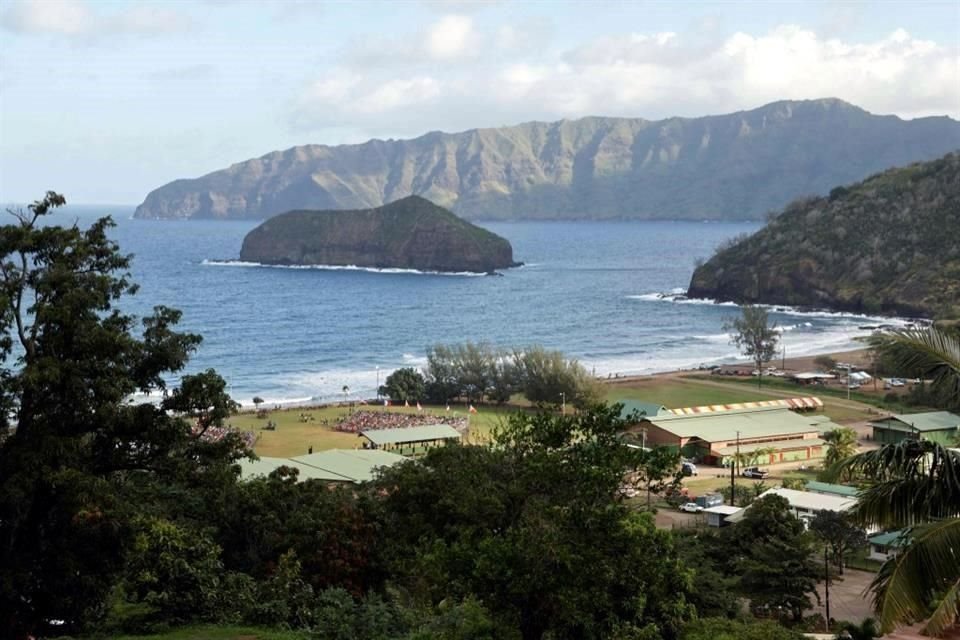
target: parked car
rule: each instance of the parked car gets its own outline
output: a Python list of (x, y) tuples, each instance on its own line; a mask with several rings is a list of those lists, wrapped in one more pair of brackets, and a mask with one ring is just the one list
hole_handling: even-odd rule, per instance
[(680, 505), (678, 510), (691, 513), (699, 513), (703, 511), (703, 507), (694, 502), (688, 502)]
[(698, 476), (698, 470), (696, 466), (693, 462), (682, 462), (682, 472), (684, 476)]
[(742, 472), (742, 476), (744, 477), (756, 479), (766, 479), (769, 475), (769, 471), (760, 469), (756, 467), (745, 468)]

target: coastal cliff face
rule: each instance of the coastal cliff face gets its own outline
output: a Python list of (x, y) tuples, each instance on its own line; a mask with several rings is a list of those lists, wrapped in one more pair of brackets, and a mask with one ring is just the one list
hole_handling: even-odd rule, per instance
[(745, 303), (765, 303), (809, 306), (870, 313), (883, 313), (929, 317), (960, 318), (960, 154), (954, 153), (934, 161), (886, 171), (855, 185), (835, 188), (827, 198), (812, 198), (794, 202), (758, 233), (722, 249), (693, 273), (687, 296)]
[(648, 121), (643, 119), (594, 117), (550, 123), (533, 122), (515, 126), (450, 134), (435, 132), (410, 140), (372, 140), (363, 144), (334, 146), (308, 145), (271, 153), (195, 179), (176, 180), (151, 192), (134, 213), (137, 218), (263, 219), (293, 209), (358, 209), (375, 207), (412, 194), (422, 195), (468, 219), (755, 219), (801, 195), (824, 194), (834, 185), (855, 181), (892, 166), (933, 159), (960, 147), (960, 123), (945, 117), (905, 121), (893, 116), (877, 116), (837, 99), (777, 102), (757, 109), (725, 115)]
[(457, 217), (451, 212), (417, 196), (411, 196), (375, 209), (328, 211), (292, 211), (273, 217), (250, 232), (244, 239), (240, 256), (241, 260), (274, 265), (320, 265), (415, 269), (425, 271), (485, 273), (516, 266), (511, 245), (507, 240)]

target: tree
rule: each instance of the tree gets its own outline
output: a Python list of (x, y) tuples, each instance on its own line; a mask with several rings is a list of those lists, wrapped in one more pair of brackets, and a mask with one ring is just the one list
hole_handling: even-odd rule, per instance
[(743, 621), (724, 618), (704, 618), (691, 623), (685, 627), (681, 636), (681, 640), (803, 640), (807, 637), (800, 632), (791, 630), (771, 621)]
[(523, 391), (526, 398), (534, 404), (560, 407), (563, 402), (569, 403), (580, 409), (594, 405), (602, 400), (602, 391), (596, 381), (577, 360), (568, 360), (560, 351), (549, 351), (540, 346), (531, 346), (524, 350), (515, 352), (514, 359)]
[(840, 575), (844, 575), (844, 557), (851, 551), (866, 545), (867, 541), (863, 529), (855, 525), (847, 514), (829, 510), (818, 511), (810, 523), (810, 530), (821, 539), (829, 549), (832, 563), (837, 567)]
[(735, 567), (740, 576), (740, 588), (743, 594), (750, 598), (752, 610), (768, 613), (781, 609), (787, 612), (795, 623), (801, 621), (804, 611), (812, 607), (810, 594), (816, 595), (818, 569), (811, 559), (812, 546), (802, 524), (789, 510), (789, 504), (782, 496), (768, 495), (754, 501), (738, 525), (727, 530), (728, 544), (739, 555)]
[(383, 556), (390, 559), (395, 582), (426, 606), (473, 596), (485, 604), (498, 622), (520, 629), (522, 638), (565, 637), (613, 637), (628, 630), (648, 629), (649, 637), (673, 637), (693, 612), (684, 599), (690, 588), (690, 574), (680, 565), (670, 532), (658, 530), (650, 514), (633, 514), (617, 498), (625, 471), (635, 466), (635, 451), (622, 445), (619, 436), (625, 426), (616, 407), (596, 407), (573, 416), (515, 414), (497, 433), (493, 448), (453, 446), (433, 449), (417, 463), (387, 469), (372, 490), (382, 496), (385, 513), (384, 529), (392, 532)]
[(254, 396), (252, 399), (253, 404), (254, 403), (257, 413), (259, 413), (260, 409), (260, 405), (264, 403), (264, 399), (262, 397), (258, 396)]
[(401, 368), (390, 374), (386, 379), (384, 385), (380, 387), (379, 393), (394, 402), (419, 401), (425, 399), (426, 383), (422, 374), (414, 368)]
[[(871, 585), (873, 600), (881, 631), (888, 632), (897, 625), (926, 619), (924, 633), (935, 635), (958, 626), (960, 575), (955, 554), (960, 542), (960, 455), (933, 442), (909, 439), (900, 443), (854, 456), (839, 465), (845, 472), (863, 475), (871, 484), (861, 493), (856, 513), (859, 523), (890, 529), (909, 528), (907, 547), (885, 563)], [(960, 406), (960, 338), (946, 329), (930, 328), (895, 331), (872, 336), (869, 344), (896, 371), (910, 370), (932, 380), (944, 408)]]
[(817, 366), (824, 372), (829, 372), (837, 368), (837, 361), (833, 358), (827, 355), (819, 355), (814, 358), (813, 363)]
[(639, 451), (634, 468), (635, 481), (639, 486), (643, 486), (646, 492), (647, 508), (651, 506), (651, 493), (662, 493), (670, 487), (676, 488), (681, 484), (682, 472), (679, 468), (680, 454), (665, 447), (656, 447), (646, 451)]
[(119, 577), (125, 552), (132, 542), (131, 523), (143, 500), (171, 494), (178, 483), (201, 482), (206, 473), (218, 472), (245, 451), (237, 438), (227, 437), (215, 442), (198, 437), (189, 421), (175, 412), (173, 408), (196, 407), (202, 397), (202, 418), (212, 427), (234, 406), (217, 374), (183, 377), (179, 394), (169, 395), (158, 405), (128, 401), (136, 391), (165, 391), (167, 375), (181, 371), (201, 337), (174, 331), (180, 312), (160, 306), (142, 322), (142, 335), (135, 335), (136, 321), (113, 307), (117, 300), (136, 291), (126, 274), (130, 261), (106, 235), (113, 222), (101, 218), (88, 229), (41, 224), (42, 219), (65, 202), (63, 196), (49, 191), (45, 198), (16, 213), (16, 222), (0, 228), (0, 499), (0, 636), (15, 638), (44, 633), (47, 620), (64, 620), (56, 633), (71, 632), (103, 614), (105, 598)]
[(763, 365), (775, 357), (780, 338), (776, 323), (770, 323), (766, 309), (759, 307), (747, 305), (742, 308), (742, 314), (740, 318), (735, 318), (726, 322), (723, 327), (725, 331), (731, 332), (731, 341), (740, 351), (744, 355), (751, 358), (755, 365), (758, 375), (758, 387), (762, 385)]
[(829, 445), (824, 461), (825, 465), (828, 470), (832, 470), (841, 462), (856, 454), (858, 447), (858, 440), (856, 431), (848, 427), (842, 427), (826, 432), (823, 438)]
[(894, 530), (905, 528), (908, 544), (894, 557), (886, 561), (870, 586), (881, 632), (887, 633), (898, 625), (920, 620), (926, 621), (923, 633), (937, 635), (957, 626), (960, 585), (960, 573), (954, 552), (960, 545), (960, 454), (931, 441), (905, 440), (898, 443), (860, 454), (841, 463), (841, 467), (868, 479), (870, 485), (860, 493), (855, 516), (862, 525)]
[(908, 371), (919, 377), (932, 380), (932, 388), (939, 398), (941, 408), (950, 409), (960, 409), (960, 336), (936, 327), (898, 330), (871, 336), (869, 343), (883, 361), (897, 371)]

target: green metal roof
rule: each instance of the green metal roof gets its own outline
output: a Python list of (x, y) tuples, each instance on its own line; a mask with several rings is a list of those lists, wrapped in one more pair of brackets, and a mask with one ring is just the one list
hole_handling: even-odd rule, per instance
[(296, 457), (291, 459), (302, 465), (311, 467), (322, 472), (338, 476), (353, 482), (362, 482), (372, 480), (376, 467), (388, 467), (406, 460), (403, 456), (385, 451), (357, 449), (353, 450), (333, 449)]
[(359, 434), (379, 446), (385, 445), (404, 444), (445, 440), (460, 439), (461, 435), (458, 431), (449, 425), (443, 424), (437, 424), (402, 428), (367, 430)]
[(873, 425), (900, 431), (919, 432), (957, 430), (960, 426), (960, 416), (946, 411), (929, 412), (908, 414), (896, 414), (872, 422)]
[(623, 408), (620, 415), (621, 419), (629, 419), (634, 410), (642, 416), (656, 416), (662, 411), (668, 410), (665, 406), (659, 404), (633, 400), (617, 400), (616, 402), (623, 404)]
[(240, 477), (245, 480), (258, 476), (266, 476), (282, 466), (289, 467), (298, 470), (298, 478), (302, 480), (313, 479), (337, 482), (347, 482), (352, 480), (348, 477), (299, 463), (291, 459), (267, 457), (260, 457), (259, 460), (244, 459), (238, 463), (241, 471)]
[(868, 541), (872, 544), (883, 546), (904, 546), (907, 542), (903, 536), (904, 532), (901, 530), (894, 531), (880, 534), (868, 538)]
[(815, 416), (809, 416), (797, 413), (785, 407), (761, 407), (756, 408), (729, 410), (701, 414), (679, 415), (666, 414), (647, 418), (651, 423), (681, 438), (697, 437), (708, 442), (736, 440), (738, 432), (740, 440), (747, 440), (771, 436), (782, 436), (797, 434), (817, 433), (839, 427), (835, 423), (818, 421)]
[(859, 488), (815, 481), (806, 481), (806, 490), (810, 491), (844, 496), (855, 497), (859, 494)]
[[(780, 450), (813, 446), (822, 446), (826, 442), (819, 438), (812, 438), (808, 439), (794, 439), (755, 443), (741, 444), (738, 450), (742, 453), (748, 453), (758, 449), (769, 448)], [(715, 453), (725, 456), (732, 455), (736, 453), (738, 449), (736, 445), (718, 448)]]

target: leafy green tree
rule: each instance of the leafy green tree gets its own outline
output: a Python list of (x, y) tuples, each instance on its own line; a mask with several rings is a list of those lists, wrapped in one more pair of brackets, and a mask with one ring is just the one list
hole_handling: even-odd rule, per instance
[(433, 606), (445, 599), (475, 596), (486, 605), (499, 624), (518, 628), (522, 638), (565, 637), (606, 637), (648, 627), (665, 637), (673, 637), (692, 612), (683, 595), (690, 591), (689, 573), (679, 562), (670, 533), (658, 530), (649, 514), (632, 514), (617, 498), (624, 473), (635, 465), (633, 450), (623, 446), (618, 438), (625, 426), (616, 407), (598, 407), (573, 416), (516, 414), (497, 434), (495, 447), (445, 447), (432, 450), (418, 463), (387, 469), (372, 489), (383, 498), (385, 514), (384, 529), (391, 532), (385, 551), (395, 581), (418, 601)]
[(849, 552), (865, 546), (867, 542), (863, 529), (855, 525), (847, 514), (829, 510), (818, 511), (810, 522), (809, 529), (829, 547), (832, 562), (838, 569), (840, 575), (844, 575), (844, 558)]
[(127, 577), (125, 586), (135, 601), (143, 602), (156, 609), (159, 618), (167, 622), (184, 622), (208, 617), (216, 603), (223, 569), (220, 559), (220, 549), (208, 536), (184, 528), (166, 520), (145, 517), (135, 523), (136, 534), (125, 568)]
[(651, 495), (661, 493), (671, 488), (675, 489), (680, 486), (683, 475), (679, 467), (680, 463), (680, 454), (665, 447), (656, 447), (646, 451), (638, 451), (633, 473), (634, 479), (637, 485), (643, 487), (646, 493), (647, 509), (651, 507)]
[(829, 372), (837, 368), (837, 361), (833, 358), (827, 355), (821, 355), (814, 358), (813, 363), (824, 372)]
[(731, 319), (724, 324), (724, 330), (731, 332), (731, 343), (735, 345), (743, 355), (751, 358), (754, 363), (758, 373), (758, 387), (762, 385), (763, 365), (773, 359), (777, 353), (780, 336), (776, 323), (771, 323), (766, 310), (760, 307), (748, 305), (742, 308), (742, 314), (740, 318)]
[(882, 635), (876, 620), (872, 618), (865, 618), (859, 625), (852, 622), (846, 622), (840, 625), (836, 636), (837, 640), (874, 640)]
[(533, 346), (521, 351), (515, 352), (514, 357), (525, 397), (531, 402), (538, 405), (560, 407), (562, 402), (570, 403), (579, 409), (594, 405), (602, 400), (602, 389), (585, 368), (577, 360), (568, 360), (560, 351), (549, 351), (540, 346)]
[(736, 559), (731, 557), (725, 537), (715, 528), (696, 528), (678, 529), (673, 531), (675, 543), (684, 566), (690, 567), (695, 573), (694, 584), (709, 586), (692, 589), (687, 599), (695, 608), (699, 617), (735, 618), (741, 613), (741, 597), (737, 590), (740, 578), (735, 572), (734, 563)]
[(379, 393), (394, 402), (420, 401), (424, 399), (426, 394), (426, 383), (422, 374), (414, 368), (401, 368), (390, 374), (385, 380), (385, 384), (380, 387)]
[(754, 501), (737, 526), (725, 530), (731, 549), (737, 553), (736, 567), (740, 577), (740, 589), (751, 601), (751, 608), (755, 611), (769, 612), (782, 610), (788, 614), (795, 623), (801, 621), (804, 611), (812, 607), (810, 594), (816, 595), (818, 568), (811, 559), (813, 550), (810, 538), (805, 534), (803, 524), (791, 513), (788, 502), (780, 496), (768, 495)]
[(686, 626), (681, 636), (681, 640), (805, 640), (806, 636), (800, 632), (791, 630), (770, 621), (743, 621), (724, 618), (704, 618), (691, 623)]
[(0, 636), (15, 638), (44, 632), (48, 620), (64, 620), (59, 633), (76, 631), (103, 613), (107, 596), (122, 569), (124, 554), (132, 542), (131, 523), (142, 502), (185, 482), (197, 483), (206, 473), (222, 468), (245, 451), (237, 438), (203, 439), (194, 432), (195, 426), (172, 409), (198, 406), (197, 397), (207, 406), (197, 415), (212, 425), (234, 406), (215, 373), (184, 377), (180, 391), (157, 405), (127, 401), (135, 392), (165, 390), (167, 376), (182, 369), (201, 338), (172, 330), (181, 314), (161, 306), (143, 320), (142, 335), (135, 335), (136, 321), (113, 307), (116, 300), (137, 290), (126, 274), (130, 261), (106, 235), (113, 223), (106, 217), (86, 229), (41, 224), (42, 219), (66, 201), (61, 195), (49, 191), (45, 198), (16, 213), (16, 222), (0, 228), (0, 524)]

